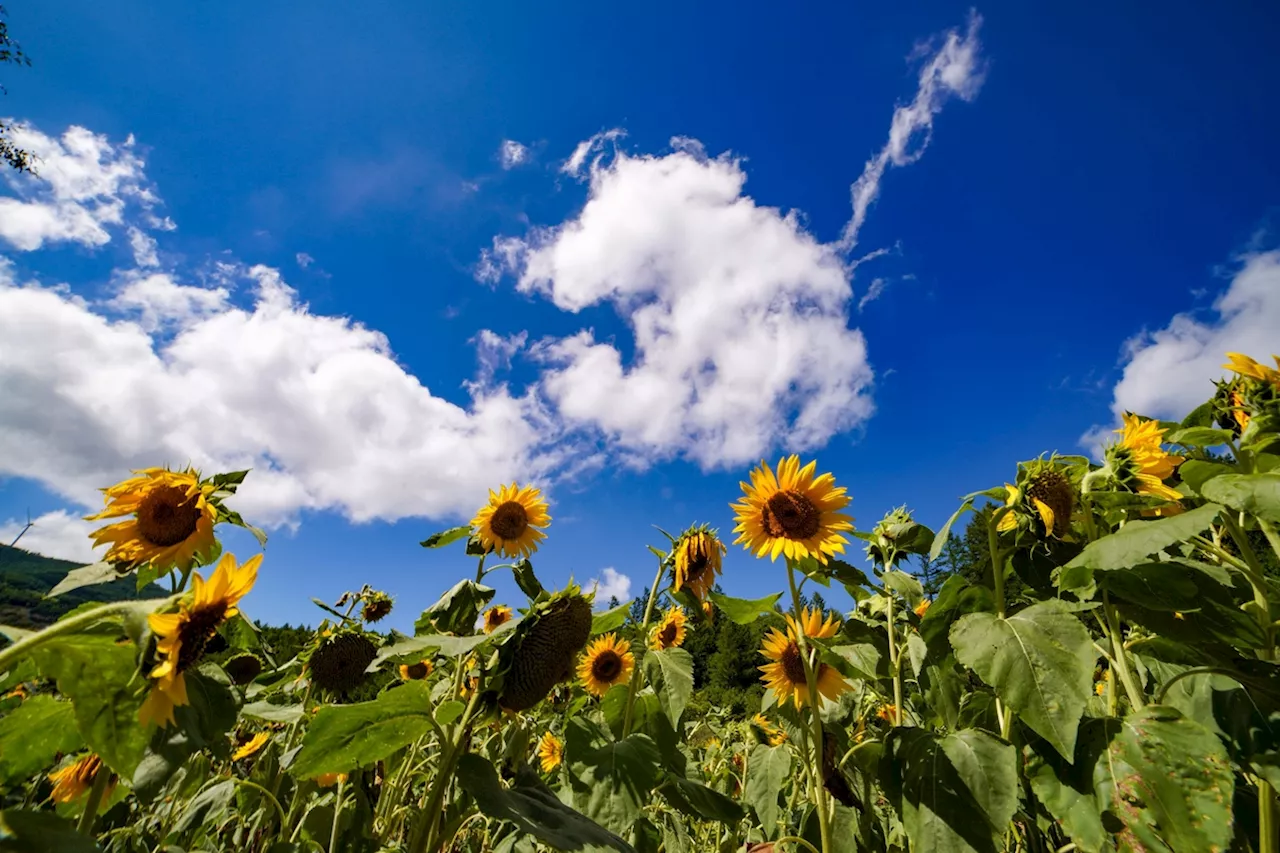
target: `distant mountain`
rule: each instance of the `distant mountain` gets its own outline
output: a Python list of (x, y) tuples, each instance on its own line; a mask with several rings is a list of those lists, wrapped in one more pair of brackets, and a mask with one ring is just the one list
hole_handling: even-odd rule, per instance
[(0, 624), (24, 628), (41, 627), (51, 623), (65, 613), (86, 602), (108, 602), (139, 598), (161, 597), (167, 593), (159, 585), (151, 584), (141, 592), (136, 591), (135, 578), (131, 575), (109, 583), (76, 589), (54, 598), (44, 598), (45, 594), (64, 578), (69, 571), (79, 567), (78, 563), (46, 557), (20, 548), (0, 544)]

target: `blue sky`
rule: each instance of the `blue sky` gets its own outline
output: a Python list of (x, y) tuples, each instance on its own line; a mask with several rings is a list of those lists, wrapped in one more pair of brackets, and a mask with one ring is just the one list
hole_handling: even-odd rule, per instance
[[(366, 581), (397, 595), (399, 628), (472, 566), (457, 552), (423, 552), (417, 540), (470, 514), (489, 486), (518, 477), (544, 483), (553, 501), (551, 536), (534, 563), (547, 584), (620, 572), (638, 594), (654, 571), (646, 546), (696, 520), (732, 529), (730, 508), (751, 461), (797, 449), (849, 487), (860, 528), (903, 502), (936, 528), (964, 493), (1011, 479), (1017, 460), (1092, 446), (1123, 409), (1177, 417), (1209, 393), (1226, 348), (1264, 356), (1280, 348), (1280, 263), (1273, 229), (1280, 191), (1273, 98), (1280, 62), (1267, 37), (1280, 22), (1277, 10), (1175, 2), (1154, 15), (1138, 3), (1096, 12), (1037, 4), (839, 4), (784, 11), (762, 4), (587, 6), (388, 4), (354, 15), (336, 2), (272, 8), (232, 2), (202, 9), (49, 0), (9, 4), (9, 25), (34, 65), (5, 71), (0, 113), (26, 123), (28, 145), (46, 158), (39, 178), (4, 177), (0, 207), (0, 534), (35, 516), (27, 547), (87, 560), (80, 516), (95, 505), (95, 490), (146, 464), (254, 465), (238, 507), (272, 530), (262, 576), (246, 608), (269, 621), (315, 620), (311, 595), (330, 600)], [(731, 549), (724, 582), (731, 595), (781, 590), (781, 568)], [(855, 229), (851, 187), (869, 200)], [(231, 533), (229, 547), (247, 557), (253, 540)]]

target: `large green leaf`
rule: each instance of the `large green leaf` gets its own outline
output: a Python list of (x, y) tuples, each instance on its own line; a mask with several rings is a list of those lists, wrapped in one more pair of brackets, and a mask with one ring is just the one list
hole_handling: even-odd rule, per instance
[(244, 705), (241, 712), (244, 716), (269, 722), (292, 723), (300, 719), (305, 710), (302, 704), (272, 704), (264, 700)]
[(586, 850), (609, 848), (626, 853), (634, 853), (633, 848), (624, 840), (563, 803), (537, 776), (523, 767), (518, 771), (512, 787), (504, 787), (494, 766), (487, 760), (477, 755), (467, 754), (459, 760), (456, 777), (459, 785), (474, 798), (480, 811), (489, 817), (513, 823), (518, 831), (532, 836), (558, 850)]
[(740, 599), (731, 597), (712, 591), (708, 595), (715, 606), (733, 622), (739, 624), (749, 624), (755, 621), (763, 614), (777, 613), (776, 605), (782, 594), (781, 592), (755, 600)]
[(515, 628), (520, 620), (511, 620), (498, 627), (490, 634), (478, 634), (467, 636), (455, 636), (440, 634), (428, 634), (406, 639), (379, 650), (369, 669), (376, 669), (386, 661), (409, 657), (420, 657), (423, 652), (431, 650), (450, 657), (461, 657), (470, 653)]
[(1251, 474), (1226, 474), (1214, 478), (1203, 485), (1201, 493), (1205, 498), (1274, 523), (1280, 523), (1280, 473)]
[(678, 727), (680, 718), (688, 702), (693, 690), (693, 659), (689, 652), (682, 648), (649, 651), (643, 661), (647, 681), (657, 689), (663, 709), (667, 714), (673, 727)]
[(32, 655), (45, 677), (56, 679), (59, 692), (73, 701), (77, 726), (86, 744), (114, 771), (126, 779), (131, 777), (146, 747), (148, 736), (137, 719), (143, 693), (131, 683), (137, 668), (135, 646), (127, 642), (118, 642), (116, 635), (107, 633), (83, 633), (57, 637), (32, 650)]
[(1094, 768), (1094, 781), (1099, 800), (1125, 825), (1120, 844), (1130, 849), (1182, 851), (1226, 850), (1232, 838), (1233, 770), (1223, 745), (1210, 731), (1169, 707), (1150, 705), (1123, 720), (1109, 743), (1106, 755)]
[(415, 636), (438, 632), (453, 634), (467, 634), (474, 630), (480, 611), (494, 597), (495, 589), (470, 580), (462, 580), (457, 583), (435, 603), (426, 609), (415, 623)]
[(98, 853), (101, 849), (90, 837), (78, 832), (74, 824), (49, 812), (40, 812), (9, 809), (0, 812), (0, 853)]
[(185, 676), (189, 705), (175, 707), (175, 727), (157, 728), (152, 734), (150, 742), (132, 777), (132, 785), (140, 801), (149, 802), (159, 795), (176, 772), (186, 764), (192, 755), (202, 750), (224, 760), (230, 756), (230, 746), (226, 735), (236, 723), (239, 703), (227, 677), (217, 665), (207, 664), (198, 670), (188, 671)]
[(1024, 768), (1034, 794), (1056, 820), (1082, 853), (1102, 853), (1107, 843), (1108, 833), (1103, 823), (1103, 807), (1099, 805), (1093, 786), (1093, 773), (1112, 733), (1109, 727), (1119, 726), (1116, 720), (1085, 719), (1081, 724), (1072, 761), (1066, 760), (1044, 740), (1036, 739), (1024, 749)]
[(629, 601), (613, 608), (594, 615), (592, 620), (591, 635), (601, 634), (616, 630), (624, 623), (631, 608), (631, 602)]
[(750, 754), (747, 766), (747, 777), (744, 792), (746, 802), (754, 809), (766, 838), (774, 838), (779, 834), (780, 798), (784, 793), (791, 773), (791, 750), (784, 745), (775, 747), (764, 744), (757, 744)]
[(322, 707), (310, 724), (301, 749), (289, 770), (297, 778), (311, 778), (323, 773), (347, 772), (357, 767), (370, 765), (423, 736), (432, 729), (430, 688), (422, 682), (411, 681), (385, 692), (373, 701), (347, 705)]
[(1190, 426), (1172, 432), (1166, 438), (1167, 443), (1191, 447), (1199, 447), (1204, 448), (1222, 446), (1229, 444), (1233, 437), (1231, 431), (1207, 426)]
[(889, 734), (882, 759), (882, 777), (886, 783), (886, 793), (900, 815), (913, 849), (941, 853), (996, 853), (996, 839), (1005, 832), (1017, 806), (1017, 762), (1014, 747), (980, 730), (965, 730), (942, 738), (919, 728), (897, 728)]
[(744, 810), (737, 802), (723, 794), (704, 785), (676, 776), (670, 776), (657, 791), (674, 807), (689, 816), (699, 820), (715, 820), (728, 825), (736, 824), (744, 817)]
[(470, 535), (471, 529), (469, 525), (464, 525), (432, 534), (419, 543), (423, 548), (441, 548)]
[(957, 573), (946, 580), (921, 620), (919, 631), (929, 651), (930, 659), (939, 660), (947, 656), (951, 650), (949, 632), (953, 623), (964, 614), (978, 612), (992, 612), (995, 608), (993, 595), (987, 587), (972, 585)]
[(1208, 648), (1213, 641), (1251, 651), (1265, 644), (1265, 639), (1255, 617), (1241, 609), (1241, 604), (1253, 599), (1252, 589), (1242, 576), (1225, 573), (1219, 568), (1182, 560), (1170, 560), (1123, 570), (1099, 573), (1099, 580), (1107, 586), (1116, 588), (1115, 603), (1124, 617), (1159, 635)]
[(116, 570), (112, 563), (98, 562), (70, 570), (47, 594), (48, 597), (54, 597), (83, 587), (97, 585), (118, 580), (124, 576)]
[(1097, 655), (1088, 631), (1064, 602), (1052, 600), (1035, 604), (1005, 619), (990, 613), (971, 613), (956, 621), (949, 636), (959, 662), (977, 673), (1031, 729), (1037, 732), (1068, 758), (1072, 754), (1079, 722), (1091, 693), (1092, 674)]
[(1188, 460), (1179, 466), (1178, 473), (1184, 485), (1189, 487), (1199, 494), (1206, 483), (1217, 476), (1234, 473), (1235, 469), (1231, 466), (1222, 463), (1199, 460)]
[(899, 570), (890, 570), (883, 573), (882, 581), (886, 589), (896, 592), (903, 597), (911, 608), (918, 606), (924, 595), (922, 586), (919, 580), (915, 577)]
[(1182, 542), (1203, 531), (1215, 520), (1222, 508), (1220, 504), (1208, 503), (1203, 506), (1175, 516), (1152, 521), (1131, 521), (1117, 531), (1089, 544), (1081, 554), (1067, 564), (1067, 568), (1114, 569), (1134, 566), (1146, 561), (1149, 556), (1170, 546)]
[(51, 766), (59, 754), (74, 752), (84, 743), (75, 725), (74, 709), (70, 702), (60, 701), (48, 695), (37, 695), (28, 699), (14, 711), (0, 718), (0, 785), (23, 781), (34, 774)]
[(641, 733), (633, 733), (618, 741), (593, 748), (594, 729), (579, 717), (572, 721), (567, 730), (566, 756), (568, 760), (574, 805), (585, 815), (615, 832), (623, 832), (633, 823), (649, 800), (650, 794), (659, 781), (661, 756), (658, 747), (650, 737)]

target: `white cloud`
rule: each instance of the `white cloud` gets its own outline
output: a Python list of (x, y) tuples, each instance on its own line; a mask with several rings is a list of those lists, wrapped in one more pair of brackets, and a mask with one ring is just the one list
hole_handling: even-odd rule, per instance
[(135, 263), (138, 268), (153, 268), (159, 266), (158, 247), (155, 239), (136, 227), (129, 227), (128, 234), (131, 248), (133, 252)]
[(887, 167), (908, 165), (921, 157), (931, 138), (933, 119), (952, 95), (967, 101), (976, 96), (984, 79), (984, 65), (979, 56), (981, 46), (977, 36), (982, 18), (972, 11), (964, 35), (957, 30), (950, 30), (941, 37), (941, 47), (933, 51), (936, 41), (918, 46), (912, 57), (929, 56), (919, 75), (919, 86), (914, 100), (909, 104), (895, 109), (887, 142), (883, 149), (866, 163), (863, 173), (851, 187), (853, 214), (842, 235), (841, 244), (846, 249), (854, 248), (870, 207), (877, 197), (881, 180)]
[(607, 608), (609, 602), (612, 597), (617, 597), (620, 603), (626, 603), (631, 597), (631, 579), (627, 576), (618, 572), (612, 567), (602, 568), (600, 575), (588, 585), (588, 591), (595, 589), (595, 605), (597, 609)]
[(499, 335), (487, 329), (481, 329), (470, 342), (476, 347), (479, 366), (478, 382), (482, 385), (489, 384), (498, 370), (510, 368), (513, 356), (527, 344), (528, 332), (521, 332), (505, 337)]
[(591, 166), (589, 197), (579, 216), (556, 228), (536, 230), (521, 242), (503, 238), (486, 258), (491, 265), (516, 271), (518, 290), (542, 294), (563, 310), (574, 312), (607, 301), (630, 323), (635, 339), (635, 358), (627, 366), (619, 349), (586, 330), (568, 338), (539, 341), (530, 352), (547, 365), (539, 387), (568, 424), (598, 430), (636, 463), (679, 453), (708, 467), (752, 461), (778, 444), (798, 450), (814, 447), (865, 419), (873, 409), (868, 393), (872, 377), (861, 332), (846, 327), (851, 287), (840, 255), (805, 231), (795, 214), (760, 205), (742, 193), (746, 176), (738, 161), (728, 156), (708, 160), (687, 144), (665, 157), (618, 154), (609, 164)]
[(498, 156), (501, 167), (505, 170), (509, 170), (525, 164), (531, 160), (531, 152), (528, 147), (517, 141), (508, 139), (503, 140), (499, 148)]
[(867, 291), (859, 301), (857, 307), (860, 314), (868, 303), (872, 302), (881, 296), (886, 288), (888, 283), (886, 279), (882, 277), (876, 277), (871, 283)]
[[(581, 177), (589, 156), (594, 155), (592, 168), (599, 164), (603, 157), (606, 146), (610, 144), (616, 145), (617, 140), (626, 136), (625, 130), (618, 128), (600, 132), (581, 142), (576, 146), (574, 151), (561, 168), (562, 173), (576, 177)], [(678, 137), (674, 139), (688, 140), (686, 137)]]
[(103, 136), (74, 125), (57, 140), (29, 127), (15, 128), (12, 134), (14, 144), (38, 155), (38, 175), (6, 175), (7, 181), (19, 197), (0, 197), (0, 236), (18, 250), (34, 251), (48, 242), (68, 241), (98, 247), (111, 241), (106, 226), (122, 224), (127, 205), (137, 204), (147, 211), (147, 221), (162, 229), (169, 222), (155, 218), (149, 211), (157, 199), (144, 182), (143, 165), (132, 136), (119, 146), (114, 146)]
[(17, 542), (17, 547), (46, 556), (86, 564), (98, 561), (105, 552), (105, 546), (95, 554), (88, 534), (106, 522), (87, 522), (80, 516), (64, 510), (57, 510), (42, 515), (32, 520), (32, 526), (24, 534), (25, 520), (10, 519), (0, 523), (0, 543), (8, 545), (21, 535)]
[[(1228, 351), (1242, 352), (1262, 361), (1270, 358), (1272, 353), (1280, 352), (1280, 250), (1249, 253), (1243, 256), (1227, 288), (1216, 298), (1208, 316), (1199, 317), (1190, 313), (1176, 314), (1163, 329), (1143, 332), (1125, 344), (1123, 375), (1115, 387), (1112, 408), (1117, 420), (1126, 410), (1153, 418), (1180, 420), (1214, 393), (1211, 381), (1230, 374), (1222, 368)], [(1089, 447), (1112, 438), (1107, 427), (1096, 427), (1081, 439)]]
[(298, 266), (304, 269), (306, 269), (314, 263), (314, 258), (305, 252), (298, 252), (295, 256), (295, 260)]
[[(139, 309), (142, 320), (113, 320), (54, 288), (0, 286), (0, 386), (7, 390), (0, 398), (0, 476), (26, 477), (83, 506), (97, 505), (99, 488), (124, 477), (130, 468), (191, 462), (207, 471), (255, 468), (234, 504), (251, 520), (267, 524), (289, 522), (303, 509), (334, 509), (357, 521), (466, 514), (494, 483), (514, 478), (535, 479), (554, 466), (555, 453), (539, 454), (538, 442), (555, 438), (534, 400), (514, 398), (503, 388), (473, 387), (473, 402), (465, 408), (436, 397), (397, 364), (384, 335), (346, 319), (312, 314), (274, 270), (259, 266), (237, 271), (254, 295), (250, 308), (229, 305), (226, 293), (182, 286), (160, 274), (131, 283), (108, 307)], [(153, 328), (164, 320), (177, 327), (170, 339), (157, 338)]]

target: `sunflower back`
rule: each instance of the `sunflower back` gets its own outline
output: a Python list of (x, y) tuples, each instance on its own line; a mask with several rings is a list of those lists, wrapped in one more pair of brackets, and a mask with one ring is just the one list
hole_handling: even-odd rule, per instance
[(536, 605), (533, 610), (520, 624), (502, 648), (497, 673), (500, 679), (499, 706), (510, 711), (521, 711), (529, 709), (545, 698), (555, 685), (566, 680), (572, 675), (575, 659), (589, 639), (592, 621), (592, 605), (575, 585)]

